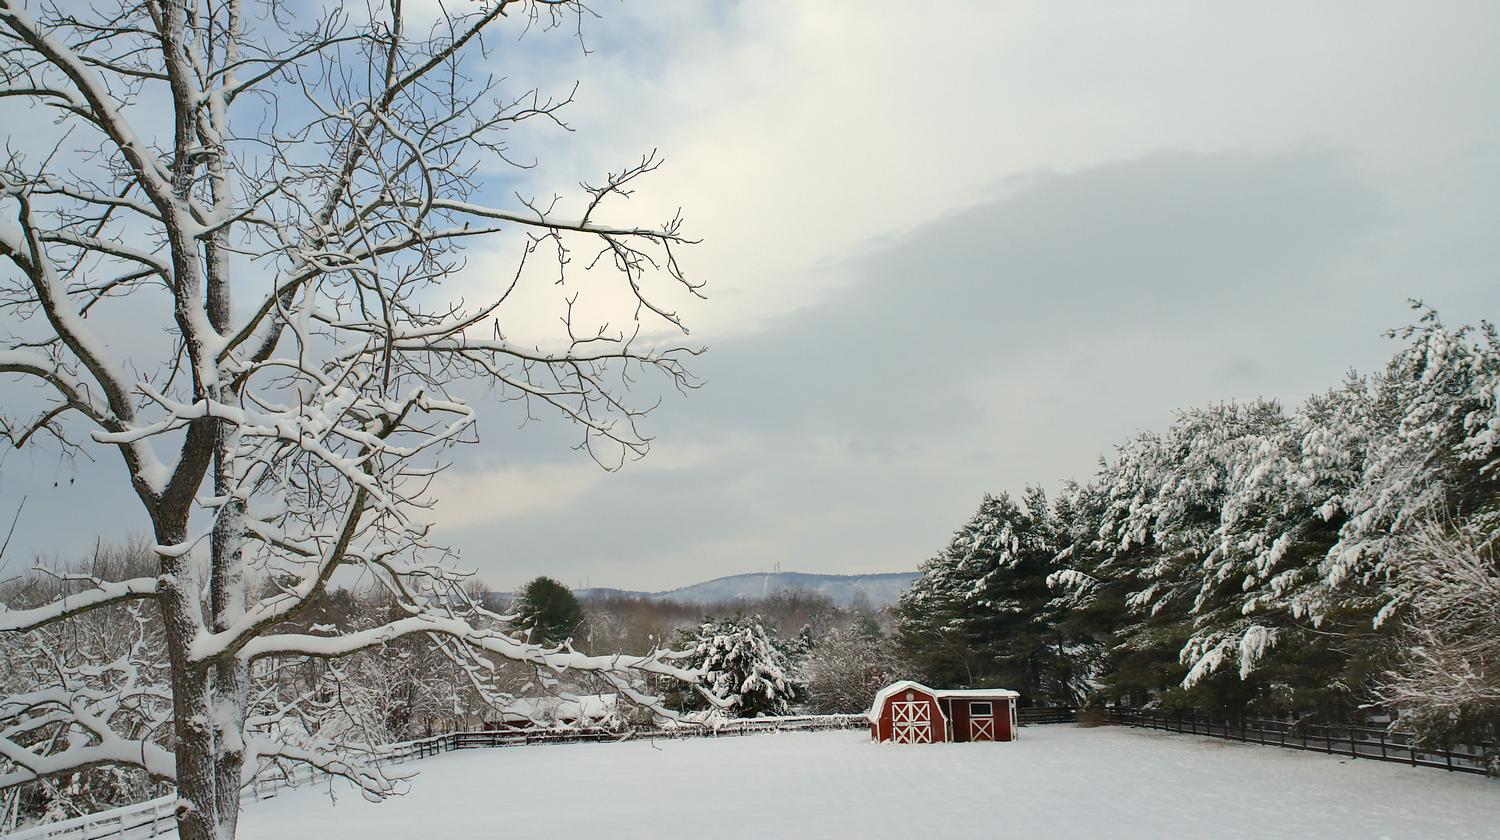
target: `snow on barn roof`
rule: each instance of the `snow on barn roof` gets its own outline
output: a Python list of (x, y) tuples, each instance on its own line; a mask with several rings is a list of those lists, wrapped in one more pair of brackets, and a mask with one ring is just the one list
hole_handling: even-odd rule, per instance
[(935, 689), (911, 680), (901, 680), (882, 689), (877, 693), (866, 716), (872, 722), (879, 722), (882, 708), (888, 699), (901, 692), (914, 689), (938, 698), (1017, 698), (1020, 694), (1012, 690), (997, 688), (963, 689)]

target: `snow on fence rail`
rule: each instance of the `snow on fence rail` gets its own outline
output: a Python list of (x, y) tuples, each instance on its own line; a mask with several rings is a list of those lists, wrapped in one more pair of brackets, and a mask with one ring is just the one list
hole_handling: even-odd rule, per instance
[(96, 838), (117, 838), (124, 840), (155, 837), (175, 829), (175, 796), (167, 795), (156, 799), (42, 825), (3, 836), (8, 840), (36, 840), (40, 838), (66, 838), (70, 840), (92, 840)]
[(1411, 735), (1379, 728), (1340, 724), (1301, 723), (1270, 719), (1246, 718), (1222, 718), (1189, 712), (1163, 713), (1124, 709), (1106, 709), (1104, 718), (1111, 723), (1220, 738), (1264, 745), (1400, 763), (1466, 773), (1485, 774), (1490, 772), (1484, 749), (1457, 744), (1448, 750), (1418, 746)]
[[(561, 728), (455, 732), (386, 745), (376, 751), (378, 761), (400, 762), (435, 756), (442, 752), (465, 749), (654, 738), (719, 737), (771, 732), (865, 728), (869, 723), (863, 714), (841, 715), (789, 716), (728, 720), (708, 724), (614, 730), (602, 728)], [(144, 840), (175, 831), (175, 794), (139, 803), (38, 826), (3, 836), (4, 840)], [(258, 780), (242, 790), (241, 801), (273, 796), (282, 787), (296, 787), (326, 776), (307, 767), (287, 778)]]

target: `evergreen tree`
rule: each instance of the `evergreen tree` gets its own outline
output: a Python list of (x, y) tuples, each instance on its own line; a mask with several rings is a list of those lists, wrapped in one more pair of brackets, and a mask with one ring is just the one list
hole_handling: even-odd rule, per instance
[(1427, 573), (1408, 546), (1411, 534), (1428, 523), (1489, 534), (1500, 517), (1500, 339), (1491, 325), (1450, 329), (1424, 308), (1416, 324), (1391, 334), (1407, 342), (1380, 373), (1313, 397), (1291, 414), (1270, 402), (1233, 403), (1184, 411), (1166, 435), (1145, 434), (1120, 449), (1089, 485), (1069, 487), (1054, 509), (1063, 548), (1049, 581), (1059, 590), (1060, 624), (1077, 641), (1103, 697), (1139, 703), (1149, 699), (1214, 711), (1313, 712), (1328, 718), (1349, 716), (1370, 699), (1372, 682), (1393, 683), (1388, 668), (1411, 667), (1412, 657), (1400, 655), (1402, 636), (1416, 632), (1410, 623), (1398, 634), (1391, 619), (1410, 609), (1421, 589), (1402, 581)]
[(1031, 701), (1061, 701), (1065, 680), (1058, 677), (1057, 658), (1065, 644), (1058, 634), (1047, 578), (1057, 551), (1054, 524), (1044, 494), (1033, 488), (1018, 506), (1008, 495), (986, 496), (972, 518), (956, 533), (942, 554), (921, 566), (922, 575), (904, 595), (898, 607), (898, 634), (903, 651), (929, 681), (945, 686), (1001, 685), (1019, 690)]
[(540, 576), (529, 582), (520, 592), (512, 605), (513, 625), (518, 631), (526, 632), (530, 641), (541, 644), (555, 645), (571, 639), (584, 618), (583, 607), (570, 589), (550, 577)]
[[(739, 615), (732, 618), (704, 621), (694, 634), (683, 634), (691, 652), (689, 665), (703, 672), (703, 687), (715, 697), (727, 701), (726, 712), (737, 717), (757, 717), (789, 714), (791, 704), (797, 695), (795, 684), (789, 676), (790, 666), (786, 653), (767, 630), (759, 617)], [(698, 694), (677, 697), (684, 708), (707, 708), (708, 702)]]

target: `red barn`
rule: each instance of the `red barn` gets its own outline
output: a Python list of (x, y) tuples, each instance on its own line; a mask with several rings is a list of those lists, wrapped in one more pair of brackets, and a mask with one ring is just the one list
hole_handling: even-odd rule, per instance
[(947, 690), (933, 689), (913, 681), (903, 680), (888, 686), (877, 693), (868, 715), (874, 740), (898, 743), (930, 743), (942, 741), (1016, 741), (1018, 730), (1016, 714), (1018, 693), (1004, 689), (981, 689)]

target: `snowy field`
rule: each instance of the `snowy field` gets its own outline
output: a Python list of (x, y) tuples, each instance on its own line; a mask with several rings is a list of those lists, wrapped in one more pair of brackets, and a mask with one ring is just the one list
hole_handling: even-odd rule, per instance
[(562, 745), (458, 752), (423, 761), (411, 794), (375, 805), (346, 790), (331, 804), (327, 788), (294, 790), (248, 806), (241, 823), (241, 840), (529, 837), (671, 838), (896, 837), (997, 838), (1493, 838), (1500, 837), (1500, 783), (1471, 776), (1143, 730), (1057, 726), (1027, 726), (1018, 742), (1007, 744), (876, 745), (861, 731), (759, 735), (719, 739)]

